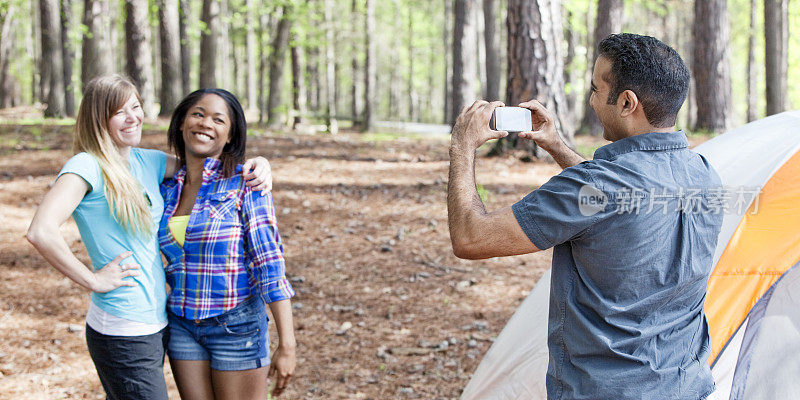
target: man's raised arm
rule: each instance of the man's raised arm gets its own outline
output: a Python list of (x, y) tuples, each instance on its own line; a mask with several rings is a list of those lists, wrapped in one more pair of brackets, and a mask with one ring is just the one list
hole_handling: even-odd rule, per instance
[(462, 110), (453, 129), (450, 150), (450, 164), (448, 190), (448, 222), (454, 254), (459, 258), (476, 259), (531, 253), (539, 250), (528, 238), (517, 221), (510, 206), (491, 213), (487, 212), (477, 192), (475, 178), (475, 152), (482, 144), (491, 139), (497, 139), (507, 136), (507, 132), (489, 130), (489, 121), (495, 108), (503, 106), (501, 102), (476, 101), (473, 105)]

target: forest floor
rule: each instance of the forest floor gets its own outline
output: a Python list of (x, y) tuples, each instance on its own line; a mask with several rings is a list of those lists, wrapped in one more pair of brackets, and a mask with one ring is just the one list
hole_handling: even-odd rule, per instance
[[(248, 155), (263, 155), (271, 161), (274, 175), (274, 196), (285, 249), (287, 273), (297, 293), (293, 301), (297, 344), (297, 373), (282, 399), (457, 399), (495, 337), (550, 264), (551, 251), (522, 256), (476, 261), (460, 260), (452, 255), (447, 224), (446, 201), (449, 144), (447, 136), (403, 137), (387, 134), (361, 135), (347, 132), (337, 135), (254, 132), (248, 141)], [(0, 366), (0, 399), (101, 399), (105, 397), (84, 344), (84, 319), (89, 293), (50, 267), (23, 236), (39, 202), (62, 165), (71, 155), (71, 125), (0, 124)], [(478, 159), (476, 174), (489, 211), (513, 203), (560, 171), (554, 163), (519, 161), (517, 155)], [(61, 228), (66, 241), (82, 261), (90, 261), (72, 219)], [(164, 127), (146, 129), (141, 146), (166, 150)], [(579, 137), (578, 149), (587, 156), (605, 141), (598, 138)], [(168, 364), (165, 369), (172, 399), (179, 399)], [(271, 325), (273, 345), (277, 336)]]

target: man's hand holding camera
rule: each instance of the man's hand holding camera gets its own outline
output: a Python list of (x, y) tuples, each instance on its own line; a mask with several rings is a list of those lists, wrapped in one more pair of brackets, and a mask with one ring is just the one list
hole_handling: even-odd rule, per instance
[(495, 108), (504, 106), (503, 102), (497, 101), (491, 103), (481, 100), (477, 100), (471, 106), (463, 108), (459, 115), (452, 132), (451, 143), (451, 155), (454, 150), (460, 154), (473, 152), (479, 147), (487, 141), (493, 139), (498, 139), (507, 136), (509, 132), (490, 130), (489, 123)]

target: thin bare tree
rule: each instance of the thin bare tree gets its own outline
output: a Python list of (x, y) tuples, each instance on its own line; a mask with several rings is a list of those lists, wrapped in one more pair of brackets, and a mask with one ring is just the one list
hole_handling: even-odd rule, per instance
[(766, 114), (771, 115), (785, 111), (787, 107), (787, 96), (788, 46), (788, 0), (764, 0), (765, 59), (766, 65)]
[(179, 29), (178, 0), (158, 0), (160, 28), (160, 45), (161, 53), (160, 57), (161, 65), (160, 115), (171, 115), (174, 109), (182, 97), (182, 79)]
[(138, 89), (143, 102), (142, 107), (147, 117), (155, 117), (155, 101), (152, 62), (152, 56), (150, 44), (150, 26), (148, 20), (148, 0), (125, 0), (126, 17), (125, 22), (125, 38), (126, 72)]
[(477, 69), (475, 57), (476, 51), (476, 31), (474, 15), (475, 11), (475, 0), (455, 0), (454, 11), (453, 56), (452, 97), (452, 108), (450, 124), (453, 125), (462, 108), (471, 104), (476, 99), (475, 84)]
[(710, 131), (720, 133), (730, 128), (732, 114), (729, 46), (730, 40), (727, 0), (695, 0), (695, 17), (693, 27), (693, 45), (692, 69), (695, 85), (695, 91), (696, 117), (694, 129)]

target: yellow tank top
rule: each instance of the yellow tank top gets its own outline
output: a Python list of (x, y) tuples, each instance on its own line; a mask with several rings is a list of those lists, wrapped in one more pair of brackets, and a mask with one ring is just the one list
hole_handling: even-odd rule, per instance
[(182, 246), (184, 245), (186, 229), (187, 229), (189, 219), (190, 215), (186, 215), (182, 216), (172, 216), (168, 222), (168, 226), (172, 235), (178, 243)]

